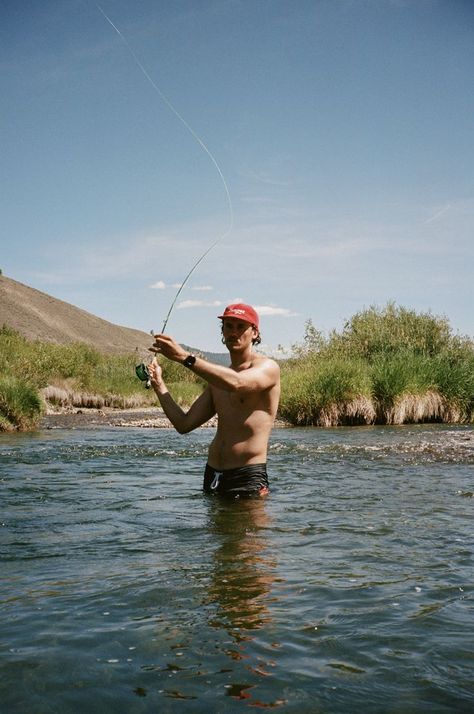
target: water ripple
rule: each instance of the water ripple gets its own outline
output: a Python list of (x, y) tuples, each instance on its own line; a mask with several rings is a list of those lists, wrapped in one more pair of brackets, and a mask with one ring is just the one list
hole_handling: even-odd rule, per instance
[(0, 695), (4, 711), (181, 712), (225, 711), (242, 712), (242, 707), (273, 708), (297, 714), (319, 711), (332, 714), (348, 711), (409, 713), (471, 711), (473, 705), (471, 625), (473, 616), (472, 459), (473, 431), (471, 427), (418, 426), (401, 428), (285, 429), (273, 433), (269, 461), (271, 492), (266, 500), (230, 503), (202, 496), (200, 488), (210, 430), (183, 437), (168, 430), (86, 430), (0, 437), (0, 458), (2, 591), (0, 596), (3, 648), (0, 669)]

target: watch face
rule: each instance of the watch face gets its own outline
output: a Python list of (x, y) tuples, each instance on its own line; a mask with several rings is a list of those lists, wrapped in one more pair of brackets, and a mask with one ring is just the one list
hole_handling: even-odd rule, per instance
[(196, 357), (193, 355), (188, 355), (185, 359), (183, 363), (185, 366), (190, 367), (194, 365), (196, 360)]

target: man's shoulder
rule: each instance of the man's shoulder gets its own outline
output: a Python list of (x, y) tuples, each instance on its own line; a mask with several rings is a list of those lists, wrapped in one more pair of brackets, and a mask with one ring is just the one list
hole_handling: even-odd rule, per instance
[(279, 366), (277, 362), (273, 359), (267, 356), (256, 353), (252, 353), (252, 358), (251, 367), (266, 367), (279, 370)]

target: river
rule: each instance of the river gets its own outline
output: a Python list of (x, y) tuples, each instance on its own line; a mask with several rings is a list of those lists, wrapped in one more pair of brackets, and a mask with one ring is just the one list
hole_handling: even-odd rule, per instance
[(0, 711), (4, 714), (243, 712), (262, 708), (297, 714), (470, 712), (474, 710), (473, 554), (474, 428), (419, 425), (400, 427), (274, 429), (269, 452), (270, 495), (265, 499), (229, 502), (201, 494), (202, 473), (212, 429), (202, 429), (183, 437), (168, 429), (108, 428), (61, 429), (0, 436), (1, 649), (0, 654)]

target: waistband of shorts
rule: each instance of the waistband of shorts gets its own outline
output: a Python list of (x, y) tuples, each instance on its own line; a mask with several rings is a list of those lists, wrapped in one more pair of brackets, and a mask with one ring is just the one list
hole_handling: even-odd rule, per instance
[(250, 475), (261, 473), (266, 473), (267, 465), (265, 461), (264, 463), (252, 464), (245, 465), (240, 467), (236, 467), (231, 469), (217, 469), (212, 466), (208, 463), (206, 465), (206, 472), (212, 471), (212, 472), (221, 474), (225, 477), (230, 477), (244, 475)]

